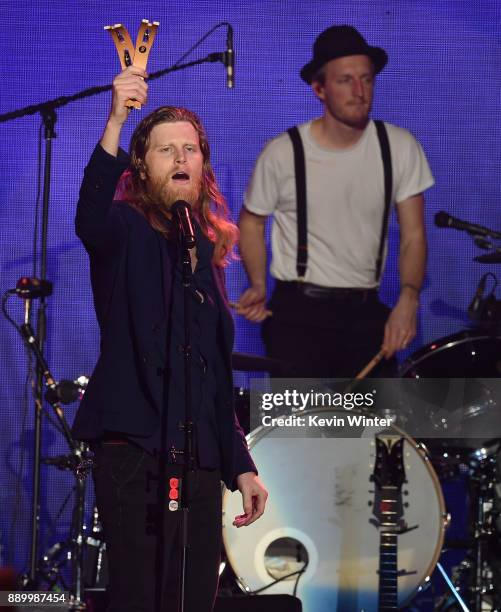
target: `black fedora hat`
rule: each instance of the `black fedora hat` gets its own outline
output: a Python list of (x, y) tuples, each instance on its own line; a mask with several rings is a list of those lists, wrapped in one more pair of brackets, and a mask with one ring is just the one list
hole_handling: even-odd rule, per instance
[(314, 76), (321, 67), (328, 61), (342, 57), (354, 55), (366, 55), (370, 57), (374, 64), (376, 73), (379, 73), (385, 66), (388, 60), (388, 56), (384, 50), (380, 48), (370, 46), (359, 32), (354, 27), (345, 25), (331, 27), (322, 32), (317, 38), (313, 46), (313, 59), (303, 67), (300, 73), (301, 78), (310, 85)]

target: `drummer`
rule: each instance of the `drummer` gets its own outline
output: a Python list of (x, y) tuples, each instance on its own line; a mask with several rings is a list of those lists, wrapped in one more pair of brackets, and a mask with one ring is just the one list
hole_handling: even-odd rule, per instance
[[(288, 133), (282, 133), (267, 144), (258, 159), (248, 187), (240, 217), (240, 249), (250, 286), (241, 296), (237, 311), (251, 321), (261, 324), (267, 355), (292, 364), (288, 375), (302, 377), (353, 377), (382, 348), (387, 361), (379, 364), (379, 375), (390, 375), (394, 353), (408, 346), (415, 336), (419, 296), (425, 271), (426, 243), (423, 215), (424, 201), (423, 192), (435, 183), (422, 148), (409, 131), (388, 123), (377, 125), (370, 117), (376, 79), (388, 61), (384, 49), (370, 45), (355, 28), (343, 25), (330, 27), (319, 35), (313, 47), (313, 57), (301, 70), (300, 76), (320, 102), (323, 115), (298, 126), (299, 140), (304, 151), (305, 163), (295, 167), (293, 142)], [(386, 221), (389, 215), (386, 204), (395, 204), (400, 231), (400, 294), (392, 310), (379, 300), (378, 292), (387, 246)], [(271, 299), (267, 304), (265, 226), (268, 215), (274, 216), (272, 247), (271, 274), (277, 281)], [(306, 179), (305, 197), (298, 202), (307, 210), (304, 221), (298, 224), (296, 192), (305, 173)], [(383, 148), (386, 137), (389, 142), (390, 156), (386, 163)], [(297, 234), (307, 237), (298, 242)]]

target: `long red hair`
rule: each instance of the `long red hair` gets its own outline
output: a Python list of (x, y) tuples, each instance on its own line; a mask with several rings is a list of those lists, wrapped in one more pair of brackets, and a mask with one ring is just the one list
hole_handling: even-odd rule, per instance
[(165, 225), (166, 211), (149, 195), (144, 177), (144, 160), (148, 148), (151, 131), (156, 125), (164, 123), (185, 122), (191, 123), (198, 134), (200, 147), (203, 157), (203, 166), (200, 203), (194, 210), (203, 232), (215, 244), (213, 260), (218, 266), (225, 266), (239, 237), (238, 227), (230, 221), (227, 202), (219, 189), (210, 160), (210, 148), (204, 128), (197, 115), (185, 108), (170, 106), (162, 106), (142, 120), (135, 129), (130, 144), (130, 168), (124, 173), (117, 189), (117, 196), (127, 201), (130, 205), (143, 214), (153, 228), (167, 236), (168, 232)]

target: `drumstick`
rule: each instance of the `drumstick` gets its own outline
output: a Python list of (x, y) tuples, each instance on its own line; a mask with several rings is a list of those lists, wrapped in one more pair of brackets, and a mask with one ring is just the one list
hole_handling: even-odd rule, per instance
[(381, 349), (367, 364), (351, 381), (343, 391), (343, 393), (347, 393), (352, 391), (358, 385), (358, 381), (366, 377), (377, 364), (382, 360), (385, 355), (384, 349)]
[(362, 379), (366, 377), (373, 369), (383, 358), (385, 356), (385, 352), (382, 348), (367, 364), (355, 377), (356, 380)]

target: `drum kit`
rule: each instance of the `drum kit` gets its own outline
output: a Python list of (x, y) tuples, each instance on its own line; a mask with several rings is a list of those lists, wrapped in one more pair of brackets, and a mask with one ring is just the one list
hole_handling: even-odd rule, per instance
[[(368, 612), (378, 610), (501, 611), (501, 437), (501, 398), (494, 400), (491, 390), (479, 383), (480, 393), (465, 394), (463, 399), (446, 418), (435, 419), (433, 409), (423, 416), (427, 421), (426, 431), (435, 428), (434, 437), (411, 437), (395, 424), (380, 431), (369, 427), (360, 438), (282, 436), (277, 428), (261, 425), (249, 433), (248, 442), (263, 479), (272, 493), (264, 517), (242, 532), (231, 529), (231, 522), (241, 503), (236, 494), (224, 493), (223, 536), (228, 563), (239, 589), (245, 593), (298, 594), (305, 612)], [(402, 379), (499, 379), (501, 375), (501, 342), (499, 301), (482, 297), (487, 276), (483, 277), (469, 311), (471, 318), (483, 321), (483, 325), (432, 342), (411, 355), (401, 366), (399, 374)], [(238, 388), (235, 395), (236, 410), (248, 424), (250, 392)], [(341, 420), (342, 412), (333, 408), (312, 409), (309, 415)], [(379, 448), (382, 439), (389, 443), (385, 456), (396, 455), (383, 471)], [(379, 353), (357, 378), (364, 378), (382, 357)], [(486, 438), (486, 424), (500, 423)], [(386, 488), (380, 485), (393, 473), (396, 477)], [(264, 360), (255, 369), (266, 370)], [(483, 436), (473, 434), (477, 429)]]
[[(397, 426), (376, 430), (369, 427), (359, 439), (332, 437), (290, 437), (269, 426), (261, 426), (249, 433), (248, 440), (253, 457), (271, 494), (266, 513), (253, 526), (237, 532), (231, 528), (232, 517), (239, 512), (241, 502), (238, 496), (226, 491), (224, 501), (223, 534), (227, 559), (239, 588), (245, 593), (296, 594), (301, 598), (304, 612), (354, 612), (397, 609), (453, 611), (501, 610), (501, 439), (453, 438), (454, 432), (449, 430), (445, 438), (413, 439)], [(501, 335), (489, 328), (465, 331), (429, 344), (415, 353), (402, 365), (400, 373), (402, 378), (499, 377), (501, 373)], [(402, 467), (405, 474), (401, 494), (404, 521), (398, 531), (398, 555), (398, 603), (386, 608), (380, 601), (382, 564), (380, 555), (382, 530), (374, 519), (377, 491), (374, 474), (377, 457), (377, 442), (382, 437), (402, 441)], [(461, 419), (449, 418), (449, 427), (457, 421), (472, 427), (485, 417), (501, 419), (501, 414), (492, 415), (501, 407), (491, 400), (460, 406)], [(343, 412), (330, 407), (310, 411), (311, 416), (341, 419)], [(236, 392), (237, 412), (249, 411), (249, 394), (241, 389)], [(460, 554), (460, 560), (446, 572), (443, 567), (450, 549)], [(458, 522), (465, 523), (463, 537), (454, 537), (456, 514)], [(444, 576), (438, 580), (431, 575), (439, 565)]]
[[(357, 439), (325, 436), (282, 436), (277, 428), (261, 425), (249, 433), (248, 442), (263, 479), (271, 492), (267, 510), (260, 520), (242, 532), (230, 529), (232, 516), (240, 511), (238, 496), (226, 491), (224, 499), (223, 536), (227, 558), (239, 588), (247, 594), (264, 592), (298, 594), (305, 612), (365, 612), (397, 610), (454, 612), (459, 609), (474, 612), (501, 611), (501, 397), (495, 397), (488, 385), (478, 383), (446, 416), (432, 409), (419, 417), (427, 422), (422, 436), (411, 437), (395, 424), (380, 430), (369, 427)], [(495, 299), (496, 277), (488, 272), (481, 280), (467, 313), (478, 326), (432, 342), (411, 355), (400, 367), (400, 379), (501, 379), (501, 301)], [(434, 219), (438, 227), (451, 227), (468, 232), (480, 248), (493, 248), (487, 238), (501, 238), (501, 234), (439, 212)], [(236, 408), (246, 416), (249, 410), (249, 393), (241, 389), (236, 392)], [(343, 414), (336, 408), (319, 408), (309, 414), (340, 420)], [(501, 263), (501, 248), (475, 259), (480, 262)], [(356, 378), (365, 378), (382, 357), (379, 353)], [(490, 294), (484, 297), (485, 284), (491, 275), (495, 282)], [(433, 429), (432, 438), (425, 434)]]

